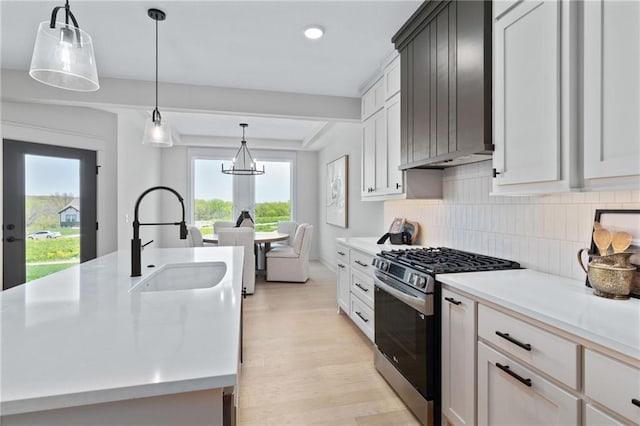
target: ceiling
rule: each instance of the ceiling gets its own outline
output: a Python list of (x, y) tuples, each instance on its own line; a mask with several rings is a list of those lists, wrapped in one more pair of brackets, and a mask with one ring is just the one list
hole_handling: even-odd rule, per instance
[[(390, 38), (417, 8), (422, 1), (408, 0), (382, 1), (349, 0), (343, 1), (125, 1), (70, 0), (71, 8), (81, 27), (93, 37), (99, 76), (135, 80), (154, 80), (154, 47), (155, 25), (146, 12), (151, 6), (167, 12), (167, 20), (159, 23), (159, 79), (165, 82), (322, 95), (359, 97), (362, 86), (394, 50)], [(63, 4), (63, 0), (45, 1), (19, 1), (1, 0), (1, 68), (28, 71), (38, 22), (49, 19), (52, 8)], [(230, 122), (236, 127), (243, 117), (215, 117), (208, 114), (190, 117), (186, 114), (172, 113), (178, 132), (182, 134), (231, 136)], [(270, 126), (266, 117), (256, 131), (261, 137), (279, 139), (300, 138), (317, 130), (317, 123), (282, 121)], [(325, 36), (318, 41), (307, 40), (302, 34), (305, 27), (317, 23), (325, 28)]]

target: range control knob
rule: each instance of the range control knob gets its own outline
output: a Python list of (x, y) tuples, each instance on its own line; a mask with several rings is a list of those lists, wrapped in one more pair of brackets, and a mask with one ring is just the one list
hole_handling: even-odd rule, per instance
[(422, 276), (418, 276), (417, 283), (416, 287), (423, 289), (426, 285), (426, 278)]

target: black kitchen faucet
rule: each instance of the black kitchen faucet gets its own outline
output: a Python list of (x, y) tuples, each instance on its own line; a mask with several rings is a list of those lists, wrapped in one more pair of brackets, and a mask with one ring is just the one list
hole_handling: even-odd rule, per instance
[[(180, 228), (180, 239), (186, 239), (188, 233), (185, 221), (185, 209), (183, 199), (178, 192), (171, 188), (164, 186), (156, 186), (148, 189), (142, 193), (136, 201), (135, 208), (133, 226), (133, 237), (131, 241), (131, 277), (136, 277), (141, 276), (141, 249), (142, 247), (139, 232), (140, 226), (159, 225), (178, 225)], [(149, 193), (156, 190), (166, 190), (172, 192), (178, 199), (182, 208), (182, 220), (178, 222), (152, 223), (140, 223), (138, 218), (139, 214), (139, 206), (143, 198)]]

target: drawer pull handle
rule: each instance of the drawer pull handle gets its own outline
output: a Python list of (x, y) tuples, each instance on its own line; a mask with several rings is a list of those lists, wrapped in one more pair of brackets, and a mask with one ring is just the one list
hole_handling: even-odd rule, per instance
[(337, 266), (341, 268), (345, 268), (345, 265), (343, 264), (338, 264)]
[(520, 347), (528, 351), (531, 351), (531, 345), (527, 343), (523, 343), (517, 340), (512, 337), (507, 333), (503, 333), (499, 331), (494, 332), (499, 336)]
[(345, 256), (345, 252), (339, 251), (337, 253), (342, 256)]
[(363, 286), (359, 283), (358, 284), (356, 281), (355, 286), (361, 289), (362, 291), (367, 292), (369, 291), (369, 289)]
[(635, 398), (632, 399), (632, 404), (636, 406), (640, 407), (640, 400), (639, 400)]
[(496, 366), (506, 373), (508, 374), (520, 382), (529, 387), (531, 387), (532, 383), (531, 379), (528, 378), (526, 379), (522, 377), (516, 373), (511, 370), (510, 369), (508, 365), (503, 365), (499, 363), (496, 363)]
[(445, 297), (445, 300), (455, 305), (459, 305), (463, 302), (460, 301), (457, 301), (453, 298), (449, 297)]
[(356, 311), (355, 313), (366, 323), (370, 322), (369, 321), (369, 320), (362, 315), (361, 312)]
[(359, 260), (355, 260), (355, 264), (356, 263), (361, 266), (365, 267), (369, 266), (367, 264), (360, 261)]

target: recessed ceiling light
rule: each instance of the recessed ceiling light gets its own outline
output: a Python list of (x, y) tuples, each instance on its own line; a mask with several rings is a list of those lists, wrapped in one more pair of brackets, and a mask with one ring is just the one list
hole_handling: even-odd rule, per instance
[(319, 39), (323, 36), (324, 32), (324, 29), (320, 26), (314, 25), (306, 28), (304, 32), (305, 37), (309, 39), (315, 40)]

